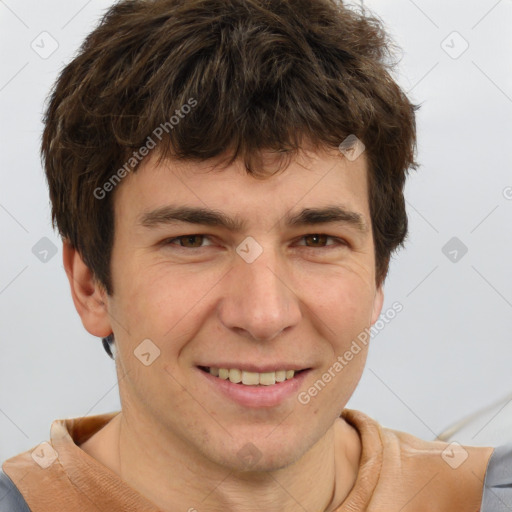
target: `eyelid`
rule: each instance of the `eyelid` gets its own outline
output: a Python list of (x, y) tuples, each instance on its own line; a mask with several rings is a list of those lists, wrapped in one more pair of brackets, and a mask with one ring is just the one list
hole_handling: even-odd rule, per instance
[[(345, 239), (324, 233), (318, 232), (312, 232), (310, 233), (306, 233), (295, 239), (295, 241), (302, 241), (307, 237), (316, 235), (319, 236), (325, 236), (329, 239), (335, 240), (338, 243), (331, 244), (321, 247), (309, 247), (305, 245), (300, 246), (312, 250), (333, 248), (343, 246), (350, 246), (349, 242)], [(193, 250), (198, 250), (214, 245), (210, 244), (205, 246), (188, 248), (180, 246), (181, 245), (170, 243), (172, 242), (190, 237), (202, 237), (211, 241), (213, 237), (212, 235), (197, 233), (189, 233), (191, 234), (181, 235), (176, 237), (168, 238), (162, 241), (162, 246), (171, 245), (176, 247), (176, 248), (190, 251)]]
[(200, 247), (192, 248), (183, 247), (177, 244), (170, 243), (181, 239), (185, 239), (189, 237), (202, 237), (211, 241), (212, 235), (203, 234), (199, 233), (189, 233), (191, 234), (182, 235), (165, 239), (160, 243), (163, 245), (172, 245), (177, 247), (177, 248), (186, 250), (199, 249), (213, 245), (213, 244), (208, 245)]
[(316, 233), (311, 233), (305, 234), (299, 237), (297, 240), (302, 240), (306, 238), (307, 237), (316, 235), (319, 236), (325, 236), (329, 239), (335, 240), (338, 244), (330, 244), (323, 247), (310, 247), (303, 245), (308, 249), (324, 249), (330, 247), (335, 247), (341, 245), (349, 246), (347, 245), (349, 245), (347, 241), (345, 239), (324, 233), (320, 233), (314, 232)]

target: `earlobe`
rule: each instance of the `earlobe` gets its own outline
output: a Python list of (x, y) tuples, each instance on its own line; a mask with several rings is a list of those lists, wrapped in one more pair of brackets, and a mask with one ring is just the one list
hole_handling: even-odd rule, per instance
[(384, 294), (383, 287), (381, 284), (377, 289), (374, 299), (372, 315), (371, 322), (372, 326), (378, 319), (381, 313), (384, 301)]
[(104, 337), (109, 335), (112, 331), (108, 311), (107, 294), (95, 279), (91, 271), (83, 261), (78, 251), (67, 240), (63, 240), (63, 263), (70, 285), (73, 302), (78, 313), (86, 330), (91, 334), (98, 337)]

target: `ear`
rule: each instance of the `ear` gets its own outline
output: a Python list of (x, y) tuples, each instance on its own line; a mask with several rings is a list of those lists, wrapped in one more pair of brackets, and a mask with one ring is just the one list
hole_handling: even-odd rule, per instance
[(91, 271), (83, 261), (77, 250), (65, 239), (63, 242), (63, 263), (70, 285), (73, 302), (78, 313), (86, 330), (91, 334), (98, 337), (105, 337), (112, 333), (112, 329), (108, 312), (108, 296), (103, 287), (95, 280)]
[(384, 295), (382, 283), (377, 289), (375, 295), (373, 304), (373, 308), (371, 320), (371, 325), (373, 325), (378, 319), (381, 313), (384, 301)]

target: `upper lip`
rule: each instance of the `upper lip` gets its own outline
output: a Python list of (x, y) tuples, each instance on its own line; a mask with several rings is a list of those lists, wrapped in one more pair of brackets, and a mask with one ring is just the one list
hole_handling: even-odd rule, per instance
[(280, 363), (263, 364), (259, 365), (244, 363), (224, 363), (206, 364), (199, 364), (196, 366), (231, 369), (238, 369), (242, 371), (261, 373), (268, 373), (283, 370), (293, 370), (298, 371), (311, 368), (309, 366), (300, 364)]

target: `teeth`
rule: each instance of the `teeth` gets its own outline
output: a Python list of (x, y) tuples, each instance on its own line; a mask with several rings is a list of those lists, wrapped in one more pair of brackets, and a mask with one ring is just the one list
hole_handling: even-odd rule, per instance
[(264, 373), (261, 373), (259, 377), (259, 383), (263, 385), (271, 385), (275, 384), (276, 381), (275, 376), (275, 372), (268, 372)]
[(284, 370), (280, 370), (282, 371), (276, 371), (275, 374), (275, 381), (278, 382), (282, 382), (286, 380), (286, 371)]
[(224, 380), (229, 380), (233, 383), (241, 383), (245, 385), (272, 385), (293, 378), (295, 374), (295, 370), (281, 370), (273, 372), (267, 372), (261, 373), (244, 371), (237, 369), (215, 368), (210, 366), (209, 373)]
[(242, 371), (242, 383), (246, 385), (258, 385), (259, 383), (259, 374), (254, 372)]
[(230, 369), (229, 372), (229, 380), (233, 383), (238, 383), (242, 381), (242, 373), (240, 370), (236, 369)]

